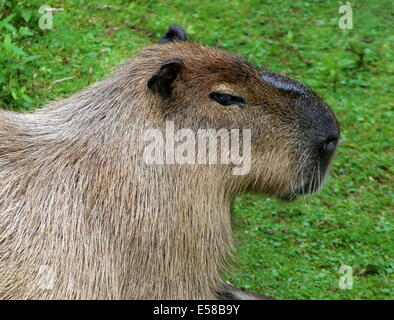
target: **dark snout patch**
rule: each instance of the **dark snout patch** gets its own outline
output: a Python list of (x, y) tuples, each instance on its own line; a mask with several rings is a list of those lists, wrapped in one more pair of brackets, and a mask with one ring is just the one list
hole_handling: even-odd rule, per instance
[(162, 44), (172, 42), (178, 42), (187, 41), (188, 37), (186, 31), (179, 25), (175, 24), (171, 24), (168, 29), (167, 33), (159, 40), (159, 43)]
[(310, 90), (304, 85), (300, 82), (296, 80), (294, 80), (284, 75), (272, 72), (264, 72), (261, 76), (262, 79), (267, 82), (274, 87), (279, 90), (288, 93), (294, 93), (298, 95), (303, 95), (310, 92)]

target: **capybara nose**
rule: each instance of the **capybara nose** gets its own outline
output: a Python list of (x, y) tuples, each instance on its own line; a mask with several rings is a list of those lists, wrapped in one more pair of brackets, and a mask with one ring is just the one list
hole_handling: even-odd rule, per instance
[(338, 142), (338, 136), (329, 136), (323, 141), (322, 141), (319, 149), (319, 153), (323, 156), (328, 156), (332, 154), (334, 152)]

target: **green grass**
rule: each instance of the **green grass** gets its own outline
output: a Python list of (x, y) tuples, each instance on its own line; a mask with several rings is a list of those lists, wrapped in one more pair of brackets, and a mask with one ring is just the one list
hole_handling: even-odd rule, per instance
[[(18, 72), (6, 75), (25, 88), (26, 100), (23, 95), (16, 100), (7, 94), (8, 86), (0, 87), (0, 105), (18, 110), (35, 108), (48, 102), (66, 97), (109, 74), (110, 70), (142, 47), (156, 42), (170, 23), (179, 23), (187, 29), (193, 41), (221, 48), (242, 55), (256, 65), (276, 71), (284, 72), (308, 84), (333, 108), (341, 124), (342, 139), (327, 182), (320, 194), (298, 200), (288, 204), (260, 195), (245, 195), (236, 200), (234, 209), (236, 225), (237, 258), (226, 278), (237, 286), (282, 299), (394, 299), (393, 130), (393, 39), (392, 28), (393, 8), (390, 0), (372, 1), (353, 1), (354, 25), (353, 30), (340, 30), (338, 25), (340, 1), (260, 1), (256, 0), (236, 1), (218, 0), (130, 1), (58, 1), (46, 0), (45, 4), (66, 10), (53, 15), (54, 30), (40, 30), (37, 25), (38, 17), (37, 9), (43, 1), (22, 1), (15, 12), (20, 16), (23, 8), (34, 9), (33, 17), (20, 25), (27, 25), (32, 35), (15, 37), (15, 45), (23, 49), (26, 55), (39, 57), (25, 64)], [(338, 289), (338, 270), (341, 265), (350, 265), (353, 269), (354, 280), (353, 289), (345, 290)], [(3, 70), (13, 63), (19, 66), (19, 60), (0, 56)], [(0, 6), (3, 18), (11, 13)], [(102, 8), (110, 2), (114, 6), (109, 9)], [(75, 77), (61, 82), (55, 82), (68, 77)], [(0, 79), (7, 84), (9, 78)], [(6, 106), (1, 101), (11, 101)]]

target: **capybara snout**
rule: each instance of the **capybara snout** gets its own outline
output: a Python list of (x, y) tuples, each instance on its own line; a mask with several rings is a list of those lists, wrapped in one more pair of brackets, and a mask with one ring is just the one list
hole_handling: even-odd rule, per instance
[(294, 154), (298, 159), (295, 164), (290, 193), (284, 195), (291, 199), (302, 193), (302, 194), (314, 192), (320, 187), (323, 181), (330, 161), (335, 151), (340, 135), (338, 122), (330, 108), (311, 90), (303, 84), (282, 74), (270, 72), (264, 72), (262, 75), (263, 80), (270, 84), (278, 90), (278, 95), (283, 99), (284, 108), (290, 107), (288, 112), (294, 114), (293, 123), (288, 126), (293, 127), (295, 131), (295, 135), (293, 138), (293, 146)]

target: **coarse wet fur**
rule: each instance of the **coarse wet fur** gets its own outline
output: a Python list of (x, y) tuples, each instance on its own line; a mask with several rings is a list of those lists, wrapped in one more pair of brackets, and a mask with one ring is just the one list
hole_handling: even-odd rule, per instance
[[(184, 41), (186, 36), (174, 27), (160, 43), (142, 50), (133, 59), (119, 67), (113, 75), (64, 100), (53, 103), (31, 113), (21, 114), (0, 110), (0, 299), (215, 299), (225, 287), (221, 277), (232, 257), (233, 243), (229, 208), (235, 196), (245, 192), (259, 192), (285, 199), (292, 199), (298, 194), (316, 191), (321, 184), (339, 136), (338, 123), (329, 108), (306, 86), (283, 75), (260, 70), (240, 58), (220, 50)], [(250, 173), (243, 175), (232, 175), (232, 164), (183, 165), (179, 164), (147, 165), (142, 158), (144, 145), (140, 138), (148, 128), (164, 129), (167, 121), (173, 121), (176, 128), (251, 129), (252, 159)], [(212, 98), (213, 91), (243, 98), (243, 103), (223, 105)]]

